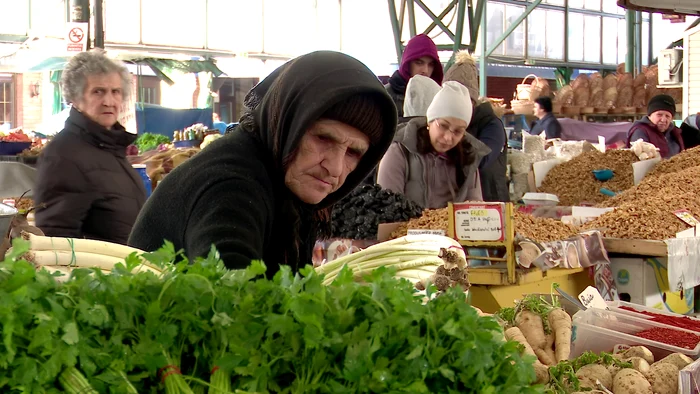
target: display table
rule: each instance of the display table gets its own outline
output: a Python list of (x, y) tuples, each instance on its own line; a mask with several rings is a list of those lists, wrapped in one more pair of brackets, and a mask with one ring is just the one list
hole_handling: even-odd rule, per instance
[(450, 203), (448, 207), (449, 213), (449, 221), (448, 236), (459, 241), (465, 248), (493, 248), (506, 251), (503, 257), (468, 256), (473, 260), (489, 260), (491, 265), (469, 268), (469, 275), (471, 304), (487, 312), (492, 313), (504, 307), (511, 307), (516, 299), (527, 293), (549, 293), (553, 283), (557, 283), (562, 289), (570, 294), (578, 294), (594, 282), (589, 276), (587, 268), (555, 268), (544, 271), (538, 268), (523, 268), (517, 265), (515, 254), (515, 230), (513, 222), (513, 203), (470, 203), (454, 204)]
[(4, 198), (11, 197), (18, 197), (28, 191), (30, 191), (26, 194), (27, 198), (32, 196), (31, 190), (35, 188), (36, 180), (37, 176), (35, 168), (25, 164), (17, 162), (5, 161), (0, 161), (0, 197)]

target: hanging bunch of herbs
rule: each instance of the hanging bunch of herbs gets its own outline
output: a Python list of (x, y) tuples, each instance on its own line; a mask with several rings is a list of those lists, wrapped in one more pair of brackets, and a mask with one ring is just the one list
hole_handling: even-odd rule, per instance
[(228, 271), (213, 249), (209, 256), (191, 263), (168, 244), (162, 249), (146, 256), (153, 264), (172, 267), (161, 276), (150, 272), (130, 273), (142, 261), (134, 254), (107, 275), (100, 270), (77, 269), (65, 283), (19, 259), (28, 246), (17, 240), (0, 268), (0, 392), (7, 393), (273, 393), (374, 393), (397, 392), (424, 393), (540, 393), (541, 387), (530, 386), (535, 377), (531, 359), (521, 358), (517, 343), (503, 341), (503, 333), (495, 319), (480, 316), (466, 302), (464, 292), (453, 288), (426, 303), (409, 281), (395, 279), (387, 268), (376, 270), (359, 285), (348, 270), (341, 272), (330, 286), (322, 285), (323, 277), (308, 266), (295, 276), (286, 266), (270, 280), (264, 278), (265, 264), (255, 261), (246, 270)]

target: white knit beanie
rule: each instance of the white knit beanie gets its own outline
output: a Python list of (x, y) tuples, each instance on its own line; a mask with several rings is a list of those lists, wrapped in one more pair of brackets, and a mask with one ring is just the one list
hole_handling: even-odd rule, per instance
[(442, 88), (435, 96), (427, 111), (427, 117), (428, 123), (440, 118), (451, 117), (463, 120), (469, 125), (472, 117), (472, 104), (469, 92), (465, 86), (458, 82), (453, 81), (443, 83)]
[(440, 91), (440, 86), (431, 78), (420, 75), (416, 75), (408, 81), (405, 96), (403, 110), (405, 117), (420, 116), (426, 116), (428, 108), (436, 94)]

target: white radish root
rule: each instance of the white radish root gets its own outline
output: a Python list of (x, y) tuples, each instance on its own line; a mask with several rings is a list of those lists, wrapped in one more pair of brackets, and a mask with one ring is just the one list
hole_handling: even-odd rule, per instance
[(675, 365), (679, 370), (684, 368), (693, 362), (693, 360), (687, 356), (683, 354), (679, 353), (673, 353), (662, 359), (654, 363), (652, 366), (661, 363), (667, 363)]
[(597, 388), (597, 380), (607, 389), (610, 390), (613, 384), (613, 377), (605, 366), (598, 364), (590, 364), (582, 367), (575, 373), (580, 382), (581, 388), (589, 388), (593, 389)]
[(81, 252), (106, 255), (121, 258), (123, 259), (135, 252), (140, 255), (144, 254), (144, 251), (124, 245), (112, 243), (104, 241), (85, 239), (64, 238), (58, 237), (39, 236), (34, 234), (24, 233), (23, 238), (29, 241), (31, 250), (42, 251), (50, 251), (57, 250)]
[[(533, 349), (526, 339), (521, 331), (518, 327), (513, 327), (506, 329), (504, 333), (506, 340), (510, 340), (515, 341), (523, 345), (524, 349), (524, 354), (533, 356), (537, 357)], [(548, 367), (543, 364), (536, 358), (534, 365), (534, 367), (536, 374), (537, 383), (547, 383), (549, 380), (549, 372)]]
[(564, 361), (569, 359), (571, 349), (572, 319), (562, 308), (555, 308), (547, 315), (548, 319), (549, 325), (555, 336), (555, 351), (556, 361), (559, 362)]
[(678, 393), (678, 382), (679, 370), (676, 365), (668, 363), (655, 363), (650, 369), (649, 373), (646, 375), (652, 389), (655, 394), (674, 394)]
[(549, 366), (556, 364), (556, 360), (550, 357), (545, 350), (547, 341), (542, 320), (540, 316), (528, 310), (522, 310), (516, 317), (516, 325), (520, 330), (528, 342), (532, 347), (534, 352), (542, 363)]
[(650, 370), (650, 366), (648, 362), (644, 359), (640, 357), (632, 357), (625, 359), (622, 361), (629, 362), (632, 364), (632, 368), (640, 372), (646, 376), (646, 375)]
[(620, 370), (614, 378), (612, 392), (616, 394), (653, 394), (651, 384), (646, 379), (642, 373), (636, 370), (630, 368), (626, 368)]
[[(123, 263), (123, 259), (116, 257), (82, 252), (54, 251), (30, 251), (23, 256), (27, 261), (38, 266), (61, 266), (85, 268), (97, 268), (108, 271), (111, 271), (117, 263)], [(140, 265), (133, 270), (136, 272), (149, 271), (158, 275), (162, 272), (145, 265)]]
[(643, 346), (634, 346), (620, 352), (619, 353), (623, 359), (634, 357), (640, 357), (646, 360), (650, 365), (654, 363), (654, 357), (652, 352), (647, 348)]

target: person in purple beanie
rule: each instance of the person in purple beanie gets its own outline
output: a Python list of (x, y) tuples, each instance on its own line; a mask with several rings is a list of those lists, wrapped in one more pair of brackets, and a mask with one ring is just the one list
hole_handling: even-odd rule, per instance
[(400, 68), (390, 77), (389, 83), (384, 86), (396, 105), (399, 117), (403, 117), (403, 107), (407, 83), (414, 75), (422, 75), (431, 78), (440, 85), (442, 84), (443, 74), (443, 68), (440, 62), (436, 45), (431, 38), (424, 34), (419, 34), (412, 38), (406, 45), (401, 61)]

